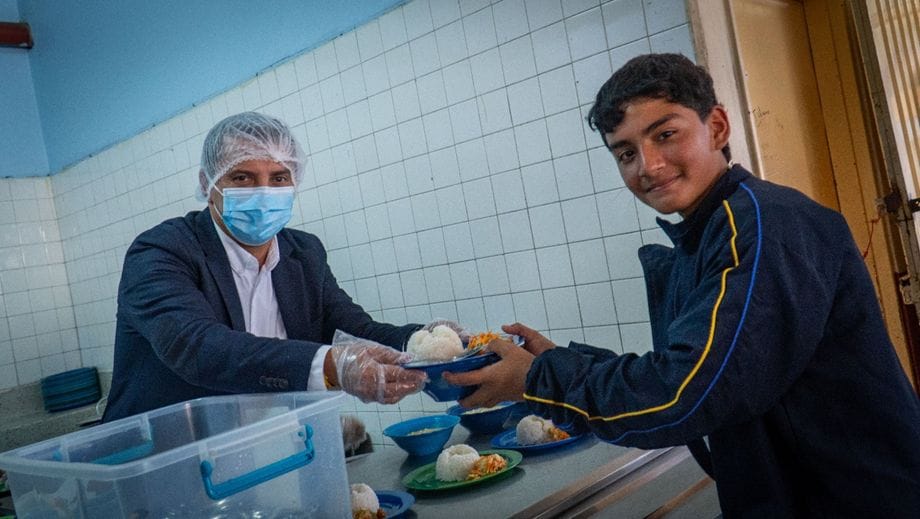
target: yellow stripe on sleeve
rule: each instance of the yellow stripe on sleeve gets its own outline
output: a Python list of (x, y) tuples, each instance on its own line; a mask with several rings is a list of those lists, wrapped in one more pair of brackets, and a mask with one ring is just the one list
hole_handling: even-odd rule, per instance
[(701, 356), (690, 372), (685, 378), (670, 401), (659, 405), (639, 410), (626, 412), (611, 416), (592, 416), (586, 411), (570, 404), (542, 398), (527, 394), (522, 395), (525, 399), (544, 404), (560, 406), (585, 416), (589, 420), (595, 420), (612, 421), (624, 418), (648, 414), (665, 410), (675, 405), (679, 400), (685, 388), (694, 378), (709, 355), (714, 338), (717, 322), (717, 313), (726, 291), (728, 273), (737, 268), (740, 263), (736, 247), (737, 230), (735, 224), (733, 213), (727, 200), (723, 200), (722, 204), (727, 214), (732, 233), (730, 241), (734, 264), (724, 269), (721, 274), (721, 289), (712, 310), (708, 339)]

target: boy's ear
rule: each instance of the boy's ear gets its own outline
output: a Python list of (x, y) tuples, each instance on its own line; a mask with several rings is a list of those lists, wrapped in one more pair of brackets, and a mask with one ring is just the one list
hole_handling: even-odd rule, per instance
[(723, 106), (719, 105), (715, 105), (712, 109), (707, 120), (707, 126), (709, 126), (711, 142), (714, 150), (721, 150), (729, 142), (730, 132), (730, 125), (727, 113)]

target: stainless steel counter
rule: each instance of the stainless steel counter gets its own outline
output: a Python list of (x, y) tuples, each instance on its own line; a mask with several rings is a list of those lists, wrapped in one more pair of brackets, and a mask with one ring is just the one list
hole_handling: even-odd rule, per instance
[[(433, 492), (411, 491), (417, 500), (407, 517), (434, 518), (464, 517), (468, 519), (479, 518), (519, 517), (523, 518), (606, 515), (617, 509), (616, 517), (642, 517), (664, 506), (671, 498), (705, 476), (683, 447), (647, 451), (616, 446), (588, 437), (569, 445), (535, 454), (525, 453), (523, 461), (507, 476), (454, 490)], [(381, 448), (366, 456), (346, 463), (350, 483), (365, 483), (378, 490), (406, 490), (401, 478), (416, 468), (436, 460), (437, 454), (421, 458), (410, 457), (396, 446)], [(488, 436), (472, 435), (458, 425), (447, 445), (466, 443), (480, 450), (491, 448)], [(704, 507), (715, 516), (719, 510), (711, 495)], [(658, 482), (666, 480), (667, 484), (657, 491)]]

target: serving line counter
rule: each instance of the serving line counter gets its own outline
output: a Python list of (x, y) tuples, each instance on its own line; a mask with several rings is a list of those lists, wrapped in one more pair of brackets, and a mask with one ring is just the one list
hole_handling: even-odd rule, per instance
[[(433, 491), (409, 491), (402, 483), (403, 477), (416, 468), (436, 461), (437, 456), (411, 457), (398, 447), (389, 446), (348, 461), (346, 467), (350, 483), (366, 483), (376, 490), (408, 491), (417, 499), (406, 517), (433, 518), (487, 518), (612, 517), (666, 517), (672, 519), (684, 517), (704, 518), (719, 517), (719, 510), (714, 485), (697, 465), (685, 447), (645, 450), (622, 447), (605, 443), (590, 436), (557, 449), (525, 454), (522, 462), (507, 474), (494, 479), (452, 490)], [(447, 444), (466, 443), (480, 451), (492, 448), (489, 436), (473, 435), (458, 425)]]

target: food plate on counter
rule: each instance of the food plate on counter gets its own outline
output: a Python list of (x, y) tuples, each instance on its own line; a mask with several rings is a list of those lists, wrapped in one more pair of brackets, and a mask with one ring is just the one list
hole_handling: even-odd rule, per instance
[(492, 447), (499, 449), (511, 449), (521, 452), (534, 452), (554, 449), (560, 447), (573, 443), (584, 437), (586, 434), (578, 435), (574, 435), (561, 440), (535, 444), (519, 444), (517, 438), (517, 431), (514, 429), (509, 429), (493, 437), (490, 443)]
[(436, 461), (417, 468), (406, 475), (401, 482), (408, 488), (414, 490), (436, 491), (443, 490), (462, 488), (481, 483), (495, 478), (507, 473), (516, 467), (523, 458), (522, 454), (513, 450), (484, 450), (479, 453), (483, 456), (495, 453), (503, 457), (507, 463), (506, 467), (496, 472), (472, 480), (450, 481), (441, 481), (436, 478)]
[(395, 519), (401, 517), (403, 513), (407, 511), (414, 504), (415, 500), (414, 496), (406, 492), (401, 491), (383, 490), (375, 491), (380, 507), (386, 514), (386, 519)]

